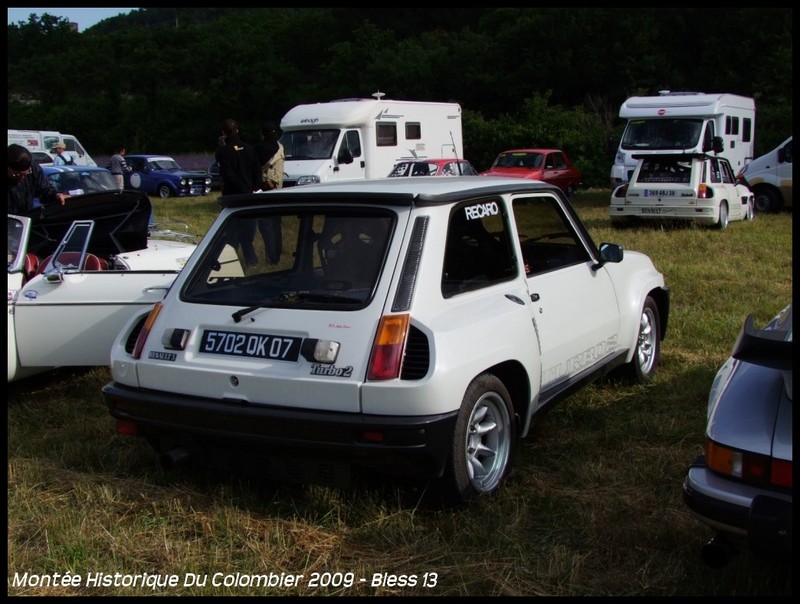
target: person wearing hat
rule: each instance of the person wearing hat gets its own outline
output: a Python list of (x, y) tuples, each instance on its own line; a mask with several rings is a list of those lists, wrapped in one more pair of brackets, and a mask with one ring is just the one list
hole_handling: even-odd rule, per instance
[(59, 192), (52, 186), (39, 165), (33, 162), (30, 150), (16, 143), (8, 146), (7, 178), (8, 196), (8, 214), (37, 217), (42, 209), (34, 205), (34, 199), (38, 199), (43, 208), (56, 204), (65, 205), (65, 200), (71, 196)]
[(74, 165), (74, 161), (72, 157), (66, 154), (65, 153), (66, 146), (62, 141), (58, 141), (55, 145), (52, 152), (56, 154), (53, 161), (53, 165), (57, 166), (62, 165)]

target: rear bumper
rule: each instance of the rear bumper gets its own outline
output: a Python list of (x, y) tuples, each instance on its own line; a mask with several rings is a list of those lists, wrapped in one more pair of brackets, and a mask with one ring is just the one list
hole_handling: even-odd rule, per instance
[(691, 206), (671, 205), (662, 205), (656, 206), (651, 204), (647, 205), (626, 204), (624, 205), (612, 205), (610, 212), (611, 218), (626, 218), (630, 217), (649, 220), (690, 220), (702, 224), (716, 224), (719, 219), (719, 207), (706, 205)]
[(746, 541), (747, 548), (758, 557), (792, 556), (792, 495), (775, 492), (739, 484), (734, 481), (716, 475), (706, 467), (704, 456), (700, 455), (690, 468), (683, 486), (683, 494), (686, 505), (706, 524), (727, 536)]
[(102, 389), (111, 415), (124, 425), (130, 433), (146, 438), (155, 449), (164, 455), (172, 455), (174, 451), (202, 465), (267, 475), (295, 481), (340, 484), (348, 482), (351, 467), (375, 469), (388, 474), (426, 478), (441, 477), (451, 448), (457, 412), (428, 416), (381, 416), (280, 408), (183, 396), (149, 390), (134, 389), (112, 382)]

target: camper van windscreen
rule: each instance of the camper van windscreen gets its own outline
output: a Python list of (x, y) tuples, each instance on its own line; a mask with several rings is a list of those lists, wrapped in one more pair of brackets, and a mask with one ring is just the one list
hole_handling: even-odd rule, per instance
[(292, 160), (318, 160), (331, 158), (340, 133), (340, 129), (316, 129), (312, 130), (304, 130), (286, 131), (281, 135), (280, 141), (283, 146), (286, 158)]
[(702, 129), (703, 121), (699, 119), (672, 119), (656, 118), (654, 119), (635, 119), (628, 122), (621, 144), (622, 149), (635, 151), (650, 150), (693, 149), (698, 146)]

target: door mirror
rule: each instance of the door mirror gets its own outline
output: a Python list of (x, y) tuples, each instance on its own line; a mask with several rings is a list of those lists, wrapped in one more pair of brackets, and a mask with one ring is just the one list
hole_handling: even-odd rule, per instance
[(354, 159), (350, 149), (346, 147), (342, 147), (339, 152), (337, 158), (338, 163), (343, 164), (349, 164), (353, 163)]

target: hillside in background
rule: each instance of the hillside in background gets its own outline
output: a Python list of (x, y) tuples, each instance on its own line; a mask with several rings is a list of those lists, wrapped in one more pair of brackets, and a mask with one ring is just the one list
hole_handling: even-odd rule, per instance
[(295, 104), (368, 96), (379, 90), (396, 99), (460, 102), (463, 109), (465, 152), (478, 169), (486, 169), (499, 150), (520, 146), (552, 146), (566, 148), (590, 185), (606, 183), (612, 154), (607, 143), (619, 136), (623, 124), (617, 116), (621, 101), (634, 94), (653, 94), (662, 89), (736, 93), (757, 99), (756, 152), (761, 155), (785, 139), (792, 127), (792, 8), (735, 9), (491, 8), (446, 10), (323, 8), (232, 9), (228, 8), (145, 8), (104, 21), (80, 33), (72, 31), (67, 22), (47, 15), (8, 27), (8, 127), (59, 130), (76, 134), (94, 155), (109, 154), (114, 145), (124, 141), (131, 152), (205, 153), (213, 151), (223, 118), (239, 119), (245, 138), (255, 142), (260, 122), (279, 118)]

